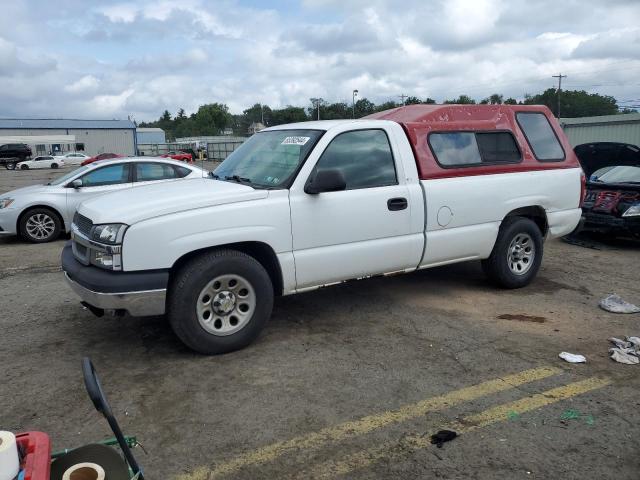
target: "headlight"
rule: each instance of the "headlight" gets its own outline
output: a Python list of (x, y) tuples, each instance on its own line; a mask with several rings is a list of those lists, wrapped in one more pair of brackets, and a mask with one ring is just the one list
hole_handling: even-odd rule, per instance
[(622, 217), (631, 217), (640, 216), (640, 204), (635, 204), (628, 208), (622, 215)]
[(91, 232), (91, 240), (101, 243), (114, 245), (121, 243), (126, 229), (128, 225), (122, 224), (104, 224), (94, 226)]
[(0, 209), (6, 208), (10, 206), (14, 201), (14, 199), (12, 198), (4, 198), (0, 199)]

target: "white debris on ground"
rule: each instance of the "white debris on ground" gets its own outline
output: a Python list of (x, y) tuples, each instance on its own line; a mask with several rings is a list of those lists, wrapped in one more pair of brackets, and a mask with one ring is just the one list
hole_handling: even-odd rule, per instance
[(610, 357), (613, 360), (620, 363), (632, 365), (640, 363), (640, 338), (633, 336), (631, 337), (626, 337), (626, 340), (622, 340), (614, 337), (609, 338), (609, 341), (615, 346), (609, 349)]
[(618, 295), (614, 293), (607, 296), (599, 302), (599, 306), (603, 309), (610, 312), (615, 313), (640, 313), (640, 307), (633, 304), (629, 303), (624, 300)]
[(582, 355), (569, 353), (570, 352), (560, 352), (559, 357), (570, 363), (586, 363), (586, 357)]

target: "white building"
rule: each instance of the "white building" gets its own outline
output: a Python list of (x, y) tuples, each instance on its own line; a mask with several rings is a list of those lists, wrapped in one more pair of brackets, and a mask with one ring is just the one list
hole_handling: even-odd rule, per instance
[(79, 151), (91, 156), (106, 152), (133, 156), (136, 152), (136, 126), (131, 120), (90, 120), (68, 119), (0, 119), (0, 144), (13, 143), (25, 143), (31, 147), (34, 155), (72, 151)]

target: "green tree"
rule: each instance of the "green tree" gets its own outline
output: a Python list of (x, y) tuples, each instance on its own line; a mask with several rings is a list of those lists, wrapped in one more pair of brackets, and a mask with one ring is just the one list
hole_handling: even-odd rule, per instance
[(366, 98), (361, 98), (356, 101), (355, 106), (355, 118), (360, 118), (371, 114), (375, 112), (375, 104)]
[(378, 112), (391, 109), (397, 108), (399, 106), (393, 101), (387, 101), (375, 107), (375, 111)]
[(467, 95), (462, 94), (464, 95), (460, 95), (458, 98), (451, 100), (446, 100), (442, 103), (447, 104), (476, 104), (476, 101)]
[(231, 121), (231, 116), (226, 105), (217, 103), (201, 105), (193, 117), (193, 134), (205, 136), (210, 135), (220, 135), (224, 129)]
[(510, 97), (505, 100), (504, 99), (504, 104), (511, 105), (516, 105), (518, 104), (517, 100), (511, 97)]
[(271, 111), (271, 123), (268, 125), (277, 125), (289, 123), (301, 122), (309, 120), (306, 113), (304, 108), (292, 106), (288, 106), (282, 109), (276, 109)]
[[(610, 96), (595, 93), (591, 94), (585, 91), (571, 90), (563, 90), (560, 95), (561, 105), (561, 116), (567, 118), (587, 116), (612, 115), (618, 113), (618, 107), (615, 98)], [(549, 88), (540, 94), (534, 95), (525, 95), (524, 104), (531, 105), (547, 105), (557, 116), (557, 92), (555, 88)]]

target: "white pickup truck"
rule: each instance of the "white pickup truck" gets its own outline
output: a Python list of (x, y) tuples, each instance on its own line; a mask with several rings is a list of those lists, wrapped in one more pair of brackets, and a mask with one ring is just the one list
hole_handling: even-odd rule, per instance
[(231, 155), (208, 178), (136, 188), (95, 198), (81, 204), (72, 223), (72, 239), (62, 252), (62, 266), (69, 285), (95, 314), (113, 311), (137, 316), (166, 314), (176, 334), (188, 347), (206, 354), (223, 353), (244, 347), (256, 338), (271, 315), (274, 296), (293, 294), (353, 279), (404, 272), (468, 260), (480, 260), (489, 279), (505, 288), (519, 288), (531, 283), (541, 264), (544, 239), (569, 234), (580, 221), (585, 180), (576, 158), (559, 125), (546, 107), (491, 105), (416, 105), (385, 111), (360, 120), (319, 121), (276, 126), (255, 134)]

